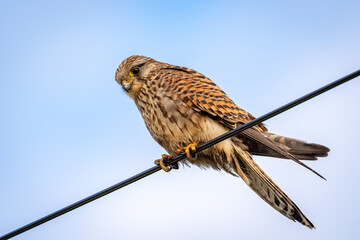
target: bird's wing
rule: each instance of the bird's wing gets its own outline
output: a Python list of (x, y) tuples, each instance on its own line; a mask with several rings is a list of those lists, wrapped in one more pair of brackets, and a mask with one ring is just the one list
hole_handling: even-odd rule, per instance
[[(235, 128), (256, 118), (255, 117), (239, 107), (212, 81), (203, 75), (193, 70), (182, 67), (171, 65), (163, 69), (172, 71), (172, 84), (174, 91), (179, 93), (179, 95), (186, 104), (195, 110), (203, 113), (211, 117), (231, 129)], [(283, 157), (292, 160), (313, 172), (320, 177), (324, 179), (321, 175), (300, 161), (294, 156), (284, 149), (280, 147), (277, 143), (268, 138), (264, 133), (267, 133), (267, 129), (263, 123), (260, 124), (244, 131), (239, 134), (239, 138), (244, 138), (248, 141), (258, 144), (268, 149), (277, 153)]]
[[(174, 91), (179, 93), (180, 96), (185, 103), (197, 111), (205, 113), (228, 127), (232, 129), (236, 128), (238, 124), (243, 124), (255, 119), (255, 117), (238, 106), (213, 82), (208, 78), (201, 74), (193, 70), (187, 68), (176, 66), (170, 66), (164, 69), (167, 69), (174, 73), (172, 77), (174, 80), (172, 84)], [(261, 123), (257, 126), (253, 128), (258, 131), (265, 131), (267, 130), (264, 124)]]

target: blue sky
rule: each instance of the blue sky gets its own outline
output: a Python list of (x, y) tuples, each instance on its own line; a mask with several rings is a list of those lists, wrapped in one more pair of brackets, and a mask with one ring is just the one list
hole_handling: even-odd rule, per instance
[[(153, 166), (153, 161), (165, 152), (149, 135), (133, 102), (123, 92), (114, 79), (115, 70), (122, 60), (133, 54), (141, 54), (162, 61), (195, 69), (211, 78), (241, 107), (258, 116), (360, 68), (360, 1), (100, 1), (1, 1), (0, 7), (0, 229), (1, 235)], [(269, 158), (254, 157), (256, 161), (281, 188), (286, 192), (316, 226), (317, 230), (310, 230), (287, 219), (267, 205), (240, 180), (224, 173), (210, 170), (206, 171), (193, 167), (167, 173), (159, 172), (143, 180), (20, 235), (16, 239), (258, 239), (354, 239), (359, 236), (360, 208), (357, 200), (360, 196), (360, 158), (358, 153), (360, 129), (357, 120), (360, 116), (360, 79), (358, 78), (266, 122), (270, 131), (326, 145), (331, 148), (329, 157), (308, 164), (329, 180), (324, 181), (305, 169), (289, 161)]]

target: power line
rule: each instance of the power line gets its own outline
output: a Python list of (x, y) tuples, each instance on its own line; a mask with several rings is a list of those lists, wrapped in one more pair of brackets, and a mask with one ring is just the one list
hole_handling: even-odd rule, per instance
[[(256, 125), (304, 102), (323, 93), (344, 83), (359, 76), (360, 74), (360, 69), (327, 85), (320, 88), (289, 103), (270, 112), (226, 133), (203, 144), (199, 145), (194, 153), (197, 153), (206, 149), (228, 138), (236, 135), (243, 131)], [(20, 234), (53, 219), (84, 205), (108, 194), (135, 182), (162, 169), (160, 166), (155, 166), (140, 173), (120, 182), (105, 189), (81, 200), (61, 209), (28, 224), (15, 230), (0, 237), (0, 240), (8, 239)], [(186, 154), (182, 153), (168, 160), (168, 164), (173, 164), (186, 158)]]

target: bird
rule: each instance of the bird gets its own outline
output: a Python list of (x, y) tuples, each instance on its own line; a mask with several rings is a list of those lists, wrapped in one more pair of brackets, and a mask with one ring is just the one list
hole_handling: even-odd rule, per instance
[(315, 227), (296, 205), (269, 177), (253, 160), (252, 155), (256, 155), (287, 159), (290, 159), (306, 167), (321, 177), (322, 176), (298, 160), (315, 160), (319, 157), (326, 157), (330, 149), (322, 145), (303, 141), (269, 132), (265, 124), (261, 123), (198, 153), (194, 154), (198, 144), (204, 143), (228, 131), (253, 120), (255, 117), (235, 104), (214, 82), (204, 75), (194, 70), (184, 67), (161, 62), (145, 56), (134, 55), (123, 60), (116, 70), (115, 79), (122, 87), (125, 92), (135, 103), (151, 136), (159, 144), (168, 152), (160, 159), (155, 161), (165, 171), (178, 168), (177, 164), (167, 165), (166, 160), (180, 153), (185, 153), (187, 158), (181, 161), (187, 165), (192, 164), (204, 169), (211, 168), (217, 170), (222, 170), (232, 175), (242, 178), (247, 185), (266, 202), (272, 207), (291, 220), (299, 222), (311, 229)]

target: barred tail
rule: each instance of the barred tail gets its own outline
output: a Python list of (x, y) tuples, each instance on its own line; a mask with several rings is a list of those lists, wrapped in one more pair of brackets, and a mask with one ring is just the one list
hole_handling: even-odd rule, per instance
[[(325, 146), (319, 144), (311, 143), (307, 143), (303, 141), (296, 139), (282, 136), (272, 133), (266, 133), (267, 137), (271, 140), (277, 144), (282, 148), (291, 154), (298, 159), (303, 160), (317, 160), (317, 157), (324, 157), (328, 156), (328, 152), (331, 150)], [(278, 156), (276, 157), (280, 157), (282, 156)]]
[(297, 221), (310, 228), (314, 228), (314, 225), (306, 217), (291, 199), (273, 182), (253, 160), (250, 155), (239, 147), (235, 146), (234, 149), (234, 153), (232, 156), (232, 163), (233, 169), (250, 187), (253, 190), (265, 201), (275, 209), (285, 216), (294, 221)]

